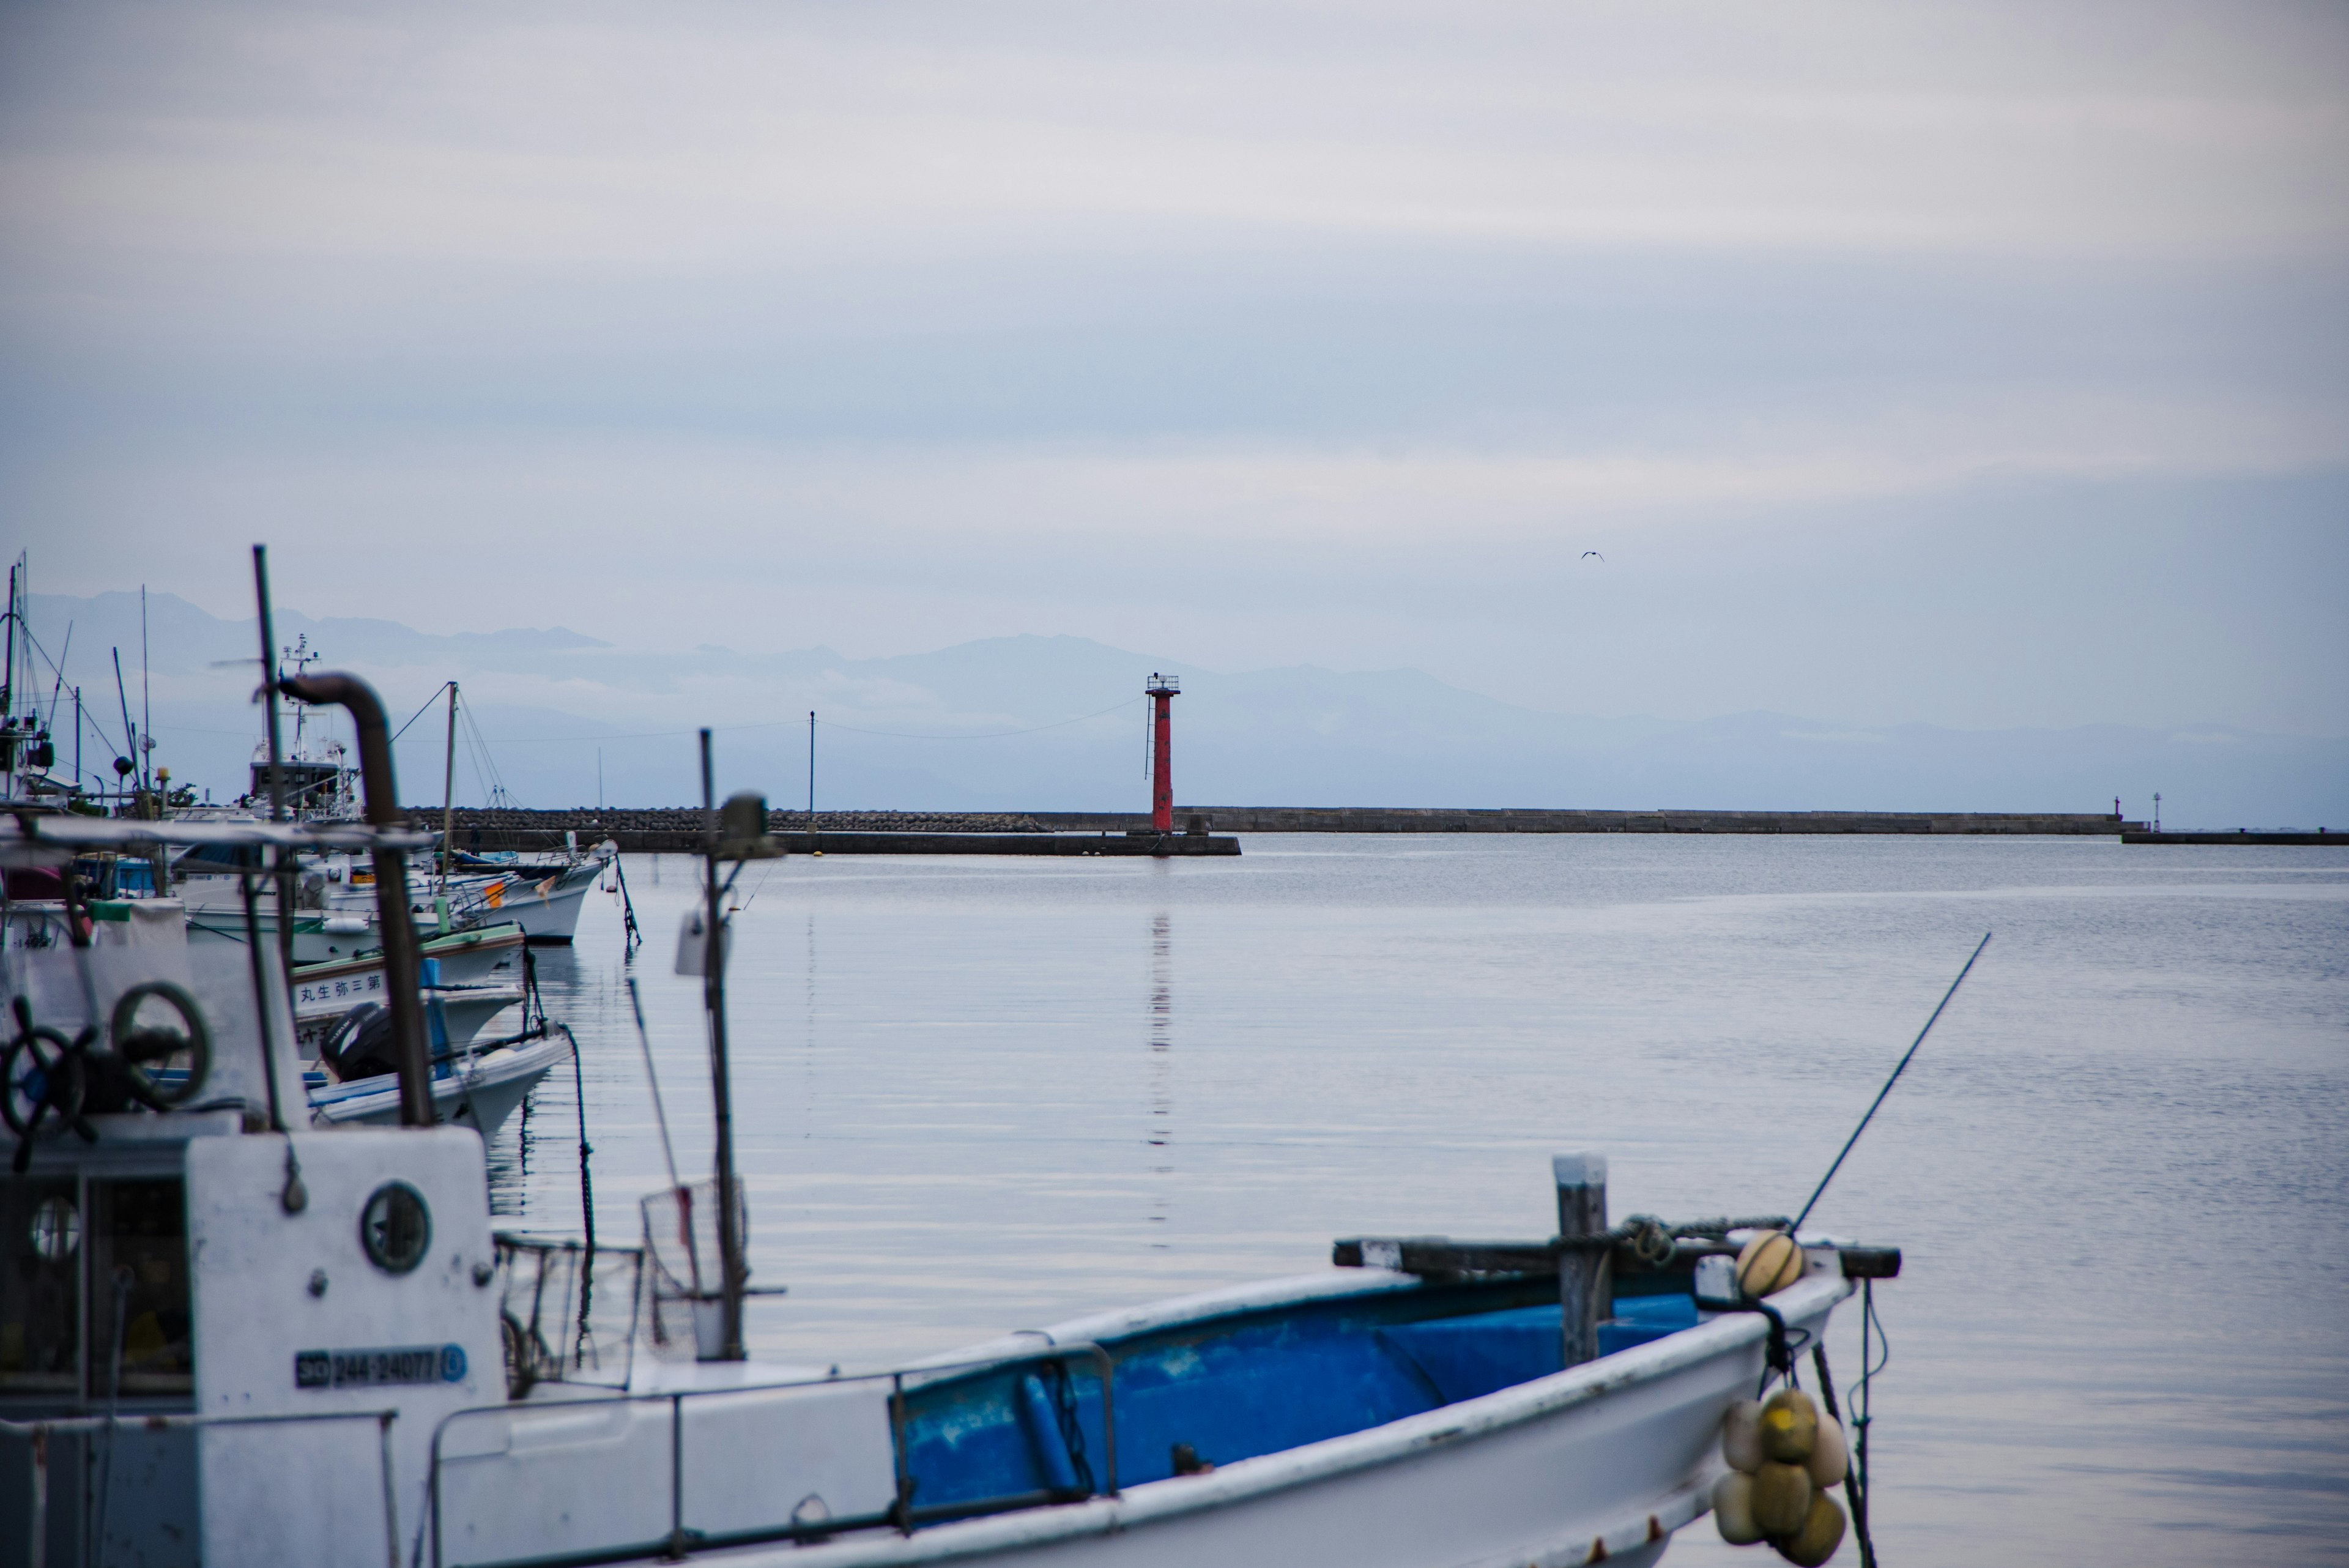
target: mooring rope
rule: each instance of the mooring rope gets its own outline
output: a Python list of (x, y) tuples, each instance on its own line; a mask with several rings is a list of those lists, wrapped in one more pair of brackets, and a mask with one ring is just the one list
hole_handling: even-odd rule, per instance
[(1609, 1230), (1583, 1236), (1561, 1237), (1559, 1245), (1576, 1251), (1610, 1251), (1619, 1246), (1628, 1246), (1640, 1260), (1657, 1269), (1671, 1263), (1675, 1254), (1675, 1240), (1684, 1238), (1724, 1239), (1733, 1231), (1790, 1231), (1792, 1222), (1784, 1215), (1744, 1218), (1712, 1218), (1674, 1224), (1649, 1215), (1632, 1215)]

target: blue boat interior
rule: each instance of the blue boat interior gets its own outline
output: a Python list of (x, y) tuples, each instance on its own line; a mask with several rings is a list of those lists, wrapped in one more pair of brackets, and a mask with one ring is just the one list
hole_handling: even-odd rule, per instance
[[(1113, 1361), (1118, 1486), (1131, 1486), (1174, 1475), (1178, 1444), (1203, 1464), (1223, 1464), (1359, 1431), (1559, 1372), (1562, 1328), (1555, 1279), (1527, 1277), (1313, 1302), (1217, 1318), (1103, 1345)], [(1107, 1488), (1099, 1364), (1083, 1356), (986, 1369), (906, 1390), (903, 1437), (915, 1518), (936, 1520), (1039, 1501), (1039, 1493), (1079, 1498)], [(1697, 1325), (1699, 1312), (1683, 1278), (1664, 1293), (1617, 1293), (1599, 1335), (1602, 1356)]]

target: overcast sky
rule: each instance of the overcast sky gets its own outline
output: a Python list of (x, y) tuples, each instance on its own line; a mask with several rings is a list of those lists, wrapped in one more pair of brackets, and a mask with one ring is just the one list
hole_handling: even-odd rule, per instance
[(283, 598), (315, 616), (381, 615), (436, 632), (562, 624), (627, 647), (908, 652), (1009, 632), (1073, 633), (1213, 668), (1415, 666), (1477, 691), (1565, 711), (1696, 718), (1760, 707), (1855, 722), (2236, 724), (2349, 734), (2349, 9), (2337, 5), (1255, 4), (137, 5), (0, 3), (0, 543), (31, 551), (36, 588), (78, 595), (151, 583), (227, 616), (247, 613), (246, 545), (270, 542)]

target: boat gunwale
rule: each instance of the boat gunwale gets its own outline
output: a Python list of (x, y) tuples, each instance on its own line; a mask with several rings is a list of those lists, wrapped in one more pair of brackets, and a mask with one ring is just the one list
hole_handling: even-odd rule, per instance
[[(973, 1557), (1122, 1531), (1273, 1496), (1506, 1433), (1621, 1392), (1764, 1344), (1771, 1325), (1759, 1313), (1723, 1313), (1699, 1324), (1575, 1367), (1363, 1429), (1218, 1466), (1209, 1472), (1137, 1483), (1110, 1495), (926, 1526), (909, 1535), (710, 1549), (721, 1560), (750, 1563), (785, 1550), (792, 1564), (908, 1563)], [(1077, 1319), (925, 1359), (946, 1376), (984, 1352), (1033, 1347), (1034, 1337), (1073, 1338), (1087, 1325), (1098, 1325), (1091, 1341), (1115, 1355), (1115, 1335), (1098, 1334), (1098, 1329), (1123, 1324), (1127, 1336), (1285, 1304), (1411, 1290), (1423, 1284), (1418, 1276), (1364, 1269), (1359, 1281), (1331, 1272), (1261, 1282)], [(1771, 1298), (1780, 1316), (1791, 1324), (1823, 1317), (1854, 1292), (1841, 1274), (1820, 1271)], [(1706, 1475), (1681, 1480), (1637, 1515), (1642, 1526), (1673, 1530), (1705, 1512)], [(1689, 1516), (1666, 1528), (1659, 1523), (1684, 1493), (1694, 1500)], [(1588, 1552), (1547, 1558), (1559, 1568), (1593, 1560)], [(1513, 1551), (1498, 1561), (1527, 1562)], [(896, 1369), (910, 1376), (925, 1363)]]
[[(1112, 1498), (1097, 1498), (998, 1519), (1030, 1519), (1043, 1513), (1070, 1517), (1072, 1533), (1088, 1527), (1075, 1514), (1104, 1509), (1099, 1528), (1116, 1528), (1284, 1490), (1410, 1458), (1422, 1450), (1498, 1434), (1733, 1352), (1765, 1342), (1770, 1324), (1759, 1312), (1725, 1312), (1700, 1324), (1569, 1368), (1378, 1425), (1216, 1467), (1208, 1473), (1136, 1483)], [(1810, 1274), (1770, 1299), (1789, 1324), (1832, 1312), (1852, 1291), (1843, 1274)], [(933, 1543), (942, 1531), (1001, 1525), (990, 1519), (927, 1528), (920, 1536)], [(1298, 1282), (1266, 1282), (1266, 1286), (1318, 1282), (1326, 1276), (1305, 1276)], [(1394, 1274), (1392, 1283), (1416, 1287), (1415, 1274)], [(1203, 1303), (1224, 1292), (1166, 1302)], [(1119, 1314), (1098, 1314), (1072, 1324), (1112, 1319)], [(1116, 1342), (1094, 1340), (1116, 1357)]]
[[(456, 1084), (460, 1090), (496, 1086), (532, 1068), (533, 1052), (543, 1050), (558, 1059), (572, 1050), (568, 1043), (551, 1034), (545, 1038), (519, 1044), (501, 1044), (480, 1050), (467, 1068), (433, 1080), (436, 1100), (443, 1092), (443, 1085)], [(318, 1116), (325, 1116), (326, 1125), (338, 1125), (373, 1113), (352, 1108), (378, 1099), (397, 1101), (396, 1075), (387, 1074), (349, 1083), (330, 1085), (307, 1092), (315, 1127)]]

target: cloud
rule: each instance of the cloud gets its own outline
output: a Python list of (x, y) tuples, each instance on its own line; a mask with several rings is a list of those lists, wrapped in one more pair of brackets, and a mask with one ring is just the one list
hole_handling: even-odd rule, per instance
[[(1473, 688), (1545, 702), (1557, 668), (1594, 682), (1605, 711), (1804, 711), (1850, 722), (2236, 722), (2292, 731), (2342, 727), (2339, 616), (2307, 589), (2338, 559), (2337, 493), (2349, 452), (2349, 124), (2338, 70), (2349, 19), (2293, 5), (1862, 6), (1213, 4), (1169, 12), (1052, 4), (781, 8), (711, 1), (688, 6), (16, 6), (0, 15), (0, 520), (50, 587), (91, 593), (139, 574), (222, 611), (243, 604), (244, 545), (271, 539), (290, 596), (442, 629), (560, 622), (635, 649), (836, 646), (867, 655), (1022, 630), (1142, 640), (1215, 664), (1420, 665)], [(1608, 586), (1560, 575), (1594, 544), (1609, 554)], [(2152, 645), (2184, 674), (2134, 680)]]

